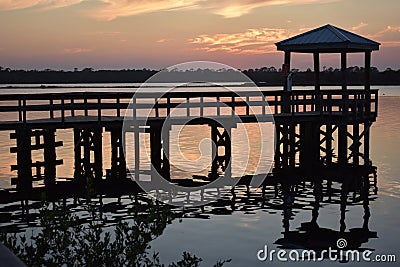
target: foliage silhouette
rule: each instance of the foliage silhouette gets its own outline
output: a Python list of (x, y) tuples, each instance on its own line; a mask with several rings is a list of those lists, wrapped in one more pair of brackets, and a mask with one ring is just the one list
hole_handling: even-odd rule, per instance
[[(24, 262), (29, 266), (120, 266), (161, 267), (166, 266), (160, 262), (158, 253), (151, 254), (149, 250), (151, 241), (162, 234), (167, 224), (180, 215), (172, 211), (168, 206), (157, 203), (147, 199), (133, 205), (126, 216), (134, 219), (119, 219), (114, 222), (109, 220), (89, 198), (83, 206), (83, 213), (77, 214), (61, 205), (53, 204), (52, 209), (48, 203), (44, 203), (39, 211), (39, 227), (25, 233), (0, 233), (0, 240)], [(180, 261), (170, 264), (170, 267), (199, 266), (202, 259), (185, 251)], [(217, 261), (214, 266), (218, 267), (231, 260)]]
[[(8, 68), (0, 67), (0, 84), (55, 84), (60, 83), (64, 84), (81, 83), (142, 83), (158, 72), (157, 70), (143, 69), (103, 70), (98, 70), (88, 67), (81, 70), (75, 69), (74, 71), (54, 70), (49, 69), (41, 70), (15, 70)], [(180, 82), (190, 80), (193, 76), (196, 80), (202, 77), (209, 82), (243, 82), (237, 79), (237, 73), (232, 70), (191, 69), (186, 71), (178, 70), (170, 70), (164, 82)], [(280, 69), (273, 67), (264, 67), (260, 68), (244, 70), (242, 72), (255, 82), (261, 85), (277, 86), (282, 85), (284, 80)], [(395, 70), (388, 68), (383, 71), (379, 71), (376, 67), (371, 67), (371, 84), (376, 85), (400, 85), (400, 70)], [(321, 85), (340, 85), (342, 78), (340, 69), (336, 69), (324, 66), (320, 75)], [(364, 67), (352, 66), (347, 68), (347, 81), (349, 85), (364, 85)], [(295, 69), (291, 70), (296, 73), (296, 77), (293, 81), (294, 85), (312, 85), (314, 81), (314, 73), (309, 69), (302, 71)]]

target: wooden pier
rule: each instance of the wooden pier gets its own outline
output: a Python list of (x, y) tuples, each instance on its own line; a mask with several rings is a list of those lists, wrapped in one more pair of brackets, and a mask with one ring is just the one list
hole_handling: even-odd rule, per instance
[[(192, 124), (210, 125), (210, 135), (215, 144), (216, 156), (212, 164), (212, 175), (216, 176), (218, 170), (227, 171), (231, 150), (230, 132), (236, 123), (274, 122), (276, 131), (276, 147), (274, 165), (274, 172), (299, 169), (312, 171), (319, 167), (346, 166), (370, 166), (369, 149), (369, 130), (372, 123), (376, 120), (378, 104), (378, 90), (348, 90), (297, 90), (292, 92), (278, 91), (262, 91), (262, 97), (259, 92), (244, 92), (239, 95), (231, 92), (195, 92), (189, 93), (171, 92), (158, 99), (153, 93), (137, 95), (135, 110), (136, 114), (152, 109), (149, 117), (130, 116), (129, 102), (136, 97), (134, 93), (76, 93), (56, 94), (0, 95), (0, 116), (8, 120), (0, 120), (0, 130), (13, 131), (11, 138), (16, 139), (17, 146), (9, 149), (11, 153), (17, 153), (17, 164), (11, 167), (19, 174), (16, 180), (17, 189), (25, 191), (31, 188), (33, 179), (44, 179), (46, 186), (54, 186), (56, 176), (56, 167), (64, 162), (57, 158), (56, 148), (63, 145), (63, 141), (56, 141), (57, 129), (73, 129), (75, 153), (74, 179), (85, 181), (89, 177), (96, 181), (104, 178), (102, 147), (104, 141), (102, 137), (105, 131), (111, 132), (111, 168), (106, 178), (116, 180), (126, 177), (126, 163), (124, 157), (123, 139), (124, 137), (123, 122), (134, 125), (129, 131), (145, 132), (150, 135), (151, 163), (166, 179), (170, 179), (169, 172), (169, 163), (161, 144), (168, 141), (161, 133), (161, 128), (168, 117), (171, 124), (181, 124), (188, 121)], [(42, 151), (44, 162), (32, 162), (32, 150)], [(180, 116), (167, 115), (171, 109), (181, 109)], [(231, 128), (220, 127), (220, 121), (229, 121)], [(224, 154), (218, 154), (218, 147), (223, 147)], [(338, 146), (333, 145), (336, 134), (338, 138)], [(202, 117), (191, 114), (215, 114)], [(227, 106), (232, 110), (227, 113)]]
[[(17, 164), (11, 167), (19, 173), (15, 182), (18, 191), (30, 191), (33, 179), (44, 179), (46, 187), (53, 188), (56, 183), (56, 169), (63, 161), (57, 158), (57, 148), (63, 145), (63, 141), (56, 141), (55, 135), (59, 129), (74, 129), (74, 182), (82, 184), (106, 180), (116, 184), (125, 179), (127, 166), (123, 151), (127, 149), (135, 150), (135, 166), (134, 179), (139, 180), (139, 133), (149, 134), (152, 169), (171, 182), (169, 152), (164, 145), (169, 143), (169, 130), (171, 125), (209, 125), (211, 138), (215, 145), (209, 180), (214, 180), (222, 172), (230, 178), (232, 145), (230, 135), (232, 129), (239, 123), (274, 123), (276, 143), (272, 174), (265, 176), (292, 180), (300, 176), (306, 179), (318, 176), (343, 181), (352, 177), (361, 177), (365, 181), (375, 170), (370, 159), (370, 128), (378, 114), (378, 90), (370, 90), (371, 51), (379, 49), (379, 43), (332, 26), (328, 25), (278, 43), (276, 47), (284, 52), (283, 78), (286, 83), (282, 91), (258, 90), (237, 92), (216, 90), (210, 91), (193, 90), (168, 92), (164, 94), (151, 92), (129, 93), (96, 93), (18, 94), (0, 95), (0, 130), (13, 131), (11, 138), (16, 139), (16, 147), (9, 149), (13, 153), (17, 153)], [(315, 80), (314, 90), (290, 90), (290, 74), (291, 53), (313, 53)], [(320, 53), (339, 53), (341, 58), (342, 86), (341, 90), (320, 90)], [(347, 89), (347, 53), (365, 53), (365, 82), (363, 90)], [(105, 141), (102, 137), (105, 130), (111, 134), (111, 169), (105, 172), (103, 168), (102, 147)], [(123, 147), (126, 132), (135, 132), (135, 147)], [(44, 162), (32, 162), (32, 150), (43, 151)]]

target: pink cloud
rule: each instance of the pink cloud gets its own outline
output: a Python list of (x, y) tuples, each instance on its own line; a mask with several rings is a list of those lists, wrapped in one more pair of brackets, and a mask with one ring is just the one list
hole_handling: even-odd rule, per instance
[(363, 22), (361, 22), (357, 25), (352, 27), (351, 28), (352, 31), (356, 31), (360, 30), (360, 29), (365, 27), (369, 25), (368, 24)]
[(400, 47), (400, 26), (392, 26), (390, 25), (385, 28), (375, 33), (369, 34), (368, 37), (371, 38), (375, 39), (382, 43), (382, 46), (389, 47)]

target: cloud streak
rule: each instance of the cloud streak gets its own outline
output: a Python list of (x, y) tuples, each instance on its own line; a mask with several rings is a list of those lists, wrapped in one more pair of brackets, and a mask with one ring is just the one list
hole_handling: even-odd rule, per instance
[(233, 18), (242, 16), (249, 13), (255, 9), (263, 6), (280, 5), (301, 5), (305, 4), (329, 2), (339, 1), (341, 0), (239, 0), (159, 0), (99, 0), (104, 4), (91, 14), (96, 18), (104, 20), (112, 20), (119, 17), (131, 16), (154, 12), (190, 9), (201, 9), (228, 18)]
[(385, 28), (375, 33), (369, 34), (367, 37), (378, 40), (382, 45), (382, 46), (389, 47), (400, 47), (400, 26), (392, 26), (390, 25)]
[(315, 3), (334, 2), (341, 0), (244, 0), (240, 1), (224, 0), (214, 0), (212, 1), (207, 1), (207, 4), (210, 8), (213, 13), (220, 15), (226, 18), (233, 18), (242, 16), (247, 14), (253, 11), (254, 9), (267, 6), (290, 5), (302, 5)]
[(0, 10), (13, 10), (29, 8), (34, 7), (45, 9), (53, 9), (66, 7), (74, 5), (82, 2), (85, 0), (0, 0)]
[(199, 50), (209, 52), (223, 51), (224, 52), (236, 54), (262, 54), (276, 52), (275, 42), (285, 39), (293, 35), (295, 33), (286, 29), (274, 28), (259, 28), (257, 29), (249, 29), (244, 32), (229, 34), (200, 35), (192, 39), (187, 40), (192, 44), (195, 45), (195, 50)]
[(92, 52), (92, 49), (84, 48), (66, 48), (62, 50), (62, 54), (67, 54), (72, 55), (86, 53)]
[[(312, 29), (313, 28), (302, 28), (295, 30), (291, 30), (279, 28), (258, 28), (256, 29), (249, 29), (243, 32), (239, 32), (230, 34), (222, 33), (209, 35), (205, 34), (199, 35), (194, 38), (188, 40), (188, 42), (194, 46), (193, 50), (198, 50), (208, 52), (222, 52), (234, 54), (264, 54), (274, 52), (276, 52), (276, 48), (275, 43)], [(375, 33), (373, 33), (365, 36), (369, 38), (378, 40), (384, 47), (395, 47), (400, 46), (400, 26), (387, 26), (387, 27)], [(366, 27), (366, 23), (362, 22), (350, 28), (356, 32)]]
[(351, 27), (352, 31), (357, 31), (367, 26), (368, 26), (368, 24), (363, 22), (360, 22), (358, 25)]
[[(101, 20), (112, 20), (121, 17), (132, 16), (155, 12), (176, 11), (176, 10), (197, 9), (206, 10), (211, 13), (220, 15), (226, 18), (233, 18), (242, 16), (251, 12), (255, 9), (260, 7), (278, 5), (300, 5), (316, 3), (343, 1), (341, 0), (91, 0), (98, 7), (89, 9), (87, 13), (91, 16)], [(66, 7), (78, 4), (86, 0), (0, 0), (0, 10), (12, 10), (29, 8), (52, 9)]]
[(199, 8), (198, 4), (206, 0), (98, 0), (103, 3), (102, 7), (99, 7), (96, 11), (91, 13), (93, 17), (103, 20), (112, 20), (116, 18), (121, 17), (131, 16), (155, 12), (166, 11), (170, 11), (186, 9)]

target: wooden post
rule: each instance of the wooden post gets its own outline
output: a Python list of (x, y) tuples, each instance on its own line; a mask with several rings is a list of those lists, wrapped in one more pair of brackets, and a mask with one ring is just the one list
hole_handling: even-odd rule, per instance
[(213, 143), (212, 148), (212, 157), (213, 155), (211, 170), (210, 176), (212, 179), (216, 179), (218, 176), (218, 170), (219, 166), (218, 161), (218, 131), (217, 126), (213, 124), (214, 125), (210, 125), (211, 127), (211, 139)]
[(348, 138), (347, 125), (345, 124), (343, 125), (338, 125), (338, 160), (339, 164), (343, 165), (347, 164), (347, 136)]
[[(102, 127), (97, 127), (93, 128), (86, 128), (84, 129), (74, 128), (75, 160), (75, 171), (74, 175), (75, 179), (79, 179), (82, 183), (86, 183), (90, 179), (94, 179), (98, 180), (102, 179)], [(92, 162), (91, 153), (93, 151), (93, 158), (94, 162)]]
[[(290, 72), (291, 55), (291, 52), (289, 51), (285, 51), (284, 58), (284, 64), (288, 70), (288, 72)], [(288, 91), (287, 76), (289, 73), (284, 73), (284, 91)]]
[(370, 82), (371, 64), (371, 51), (366, 51), (365, 54), (365, 69), (364, 67), (365, 75), (365, 79), (364, 88), (366, 91), (370, 90), (370, 86), (371, 80)]
[(291, 52), (289, 51), (285, 51), (284, 63), (284, 67), (288, 68), (287, 69), (287, 73), (284, 73), (283, 77), (284, 79), (284, 92), (282, 102), (282, 109), (283, 113), (289, 113), (290, 111), (290, 95), (288, 91), (288, 86), (287, 77), (290, 72), (290, 66), (291, 56)]
[(347, 56), (346, 52), (342, 52), (341, 55), (341, 65), (342, 83), (342, 90), (347, 90)]
[(232, 156), (231, 147), (232, 147), (231, 140), (231, 128), (227, 128), (229, 129), (224, 129), (225, 148), (225, 161), (224, 165), (225, 169), (224, 170), (225, 178), (231, 178), (232, 173), (231, 164), (232, 164), (231, 160)]
[(370, 117), (371, 107), (371, 97), (369, 93), (370, 93), (370, 85), (371, 81), (370, 77), (371, 69), (371, 51), (366, 51), (365, 54), (365, 69), (364, 67), (365, 75), (364, 88), (366, 92), (366, 98), (365, 96), (366, 102), (365, 111), (368, 118)]
[(162, 129), (164, 130), (161, 132), (162, 144), (162, 157), (163, 155), (162, 162), (162, 174), (165, 179), (170, 180), (170, 167), (169, 156), (170, 158), (169, 149), (169, 131), (171, 130), (164, 126)]
[(83, 175), (82, 172), (82, 158), (81, 154), (82, 154), (80, 143), (81, 136), (80, 131), (80, 129), (74, 128), (74, 179), (79, 179), (80, 181)]
[(139, 181), (140, 175), (140, 135), (140, 129), (138, 124), (135, 124), (134, 129), (134, 146), (135, 164), (135, 175), (134, 179), (135, 181)]
[(333, 156), (332, 146), (333, 136), (333, 129), (332, 124), (327, 124), (326, 127), (326, 142), (325, 140), (326, 148), (326, 163), (328, 166), (332, 164)]
[(315, 80), (314, 82), (316, 94), (315, 96), (316, 100), (316, 109), (314, 110), (318, 111), (322, 111), (322, 101), (320, 93), (320, 62), (319, 53), (313, 53), (314, 65)]
[(360, 146), (359, 125), (357, 121), (354, 125), (353, 123), (353, 145), (352, 143), (353, 151), (353, 164), (354, 166), (358, 166), (359, 164)]
[(369, 123), (364, 123), (364, 129), (368, 129), (363, 131), (365, 131), (364, 136), (364, 154), (363, 152), (364, 160), (364, 165), (370, 165), (370, 160), (369, 156), (370, 148), (370, 131), (369, 131), (371, 123), (367, 122)]
[(31, 137), (32, 133), (31, 129), (17, 129), (15, 135), (17, 142), (17, 168), (18, 172), (17, 189), (20, 192), (29, 192), (32, 188), (32, 162), (31, 141)]
[(282, 125), (282, 132), (281, 130), (282, 136), (282, 156), (281, 161), (282, 165), (284, 168), (289, 166), (289, 127), (287, 123), (286, 123)]
[(55, 130), (51, 129), (44, 131), (44, 158), (45, 170), (44, 168), (45, 182), (46, 188), (51, 187), (55, 185), (56, 171), (56, 149), (55, 134)]
[(289, 130), (290, 128), (288, 135), (289, 133), (289, 166), (294, 169), (295, 168), (296, 160), (296, 144), (295, 140), (296, 134), (296, 125), (293, 121), (289, 126)]
[(155, 124), (150, 126), (150, 137), (151, 161), (151, 165), (152, 173), (162, 175), (162, 158), (161, 153), (162, 149), (161, 136), (161, 127), (157, 124)]
[(275, 139), (275, 143), (274, 164), (275, 169), (280, 169), (282, 165), (281, 160), (281, 155), (282, 155), (280, 146), (281, 146), (282, 141), (281, 134), (281, 125), (276, 123), (275, 126), (275, 134), (276, 138)]
[(118, 149), (119, 151), (118, 144), (119, 138), (118, 134), (115, 129), (116, 128), (112, 128), (111, 130), (110, 128), (111, 140), (111, 179), (115, 179), (119, 178), (118, 175), (119, 172), (118, 167)]
[(111, 179), (122, 179), (126, 178), (126, 165), (124, 153), (123, 142), (123, 136), (122, 125), (118, 125), (118, 126), (110, 128), (111, 136)]
[(347, 130), (347, 126), (346, 122), (348, 114), (348, 96), (346, 92), (344, 91), (347, 91), (347, 56), (345, 52), (341, 53), (341, 62), (342, 84), (342, 88), (343, 92), (342, 101), (343, 102), (342, 107), (342, 112), (344, 121), (342, 124), (338, 125), (338, 159), (340, 164), (347, 164)]
[[(218, 178), (218, 169), (220, 168), (224, 172), (226, 177), (231, 177), (231, 137), (230, 139), (231, 131), (230, 127), (227, 129), (221, 126), (221, 127), (215, 124), (211, 124), (211, 138), (214, 144), (212, 150), (212, 154), (214, 157), (212, 161), (211, 172), (209, 176), (212, 180)], [(224, 154), (220, 154), (219, 147), (224, 147)], [(222, 133), (221, 131), (217, 128), (222, 128)]]
[(94, 158), (95, 160), (94, 165), (95, 179), (97, 180), (101, 180), (103, 175), (102, 170), (102, 147), (103, 149), (102, 142), (102, 127), (96, 127), (93, 132), (92, 143), (93, 150), (94, 154)]
[(314, 68), (315, 80), (314, 79), (315, 90), (318, 91), (320, 90), (320, 62), (319, 53), (313, 53), (314, 64)]

